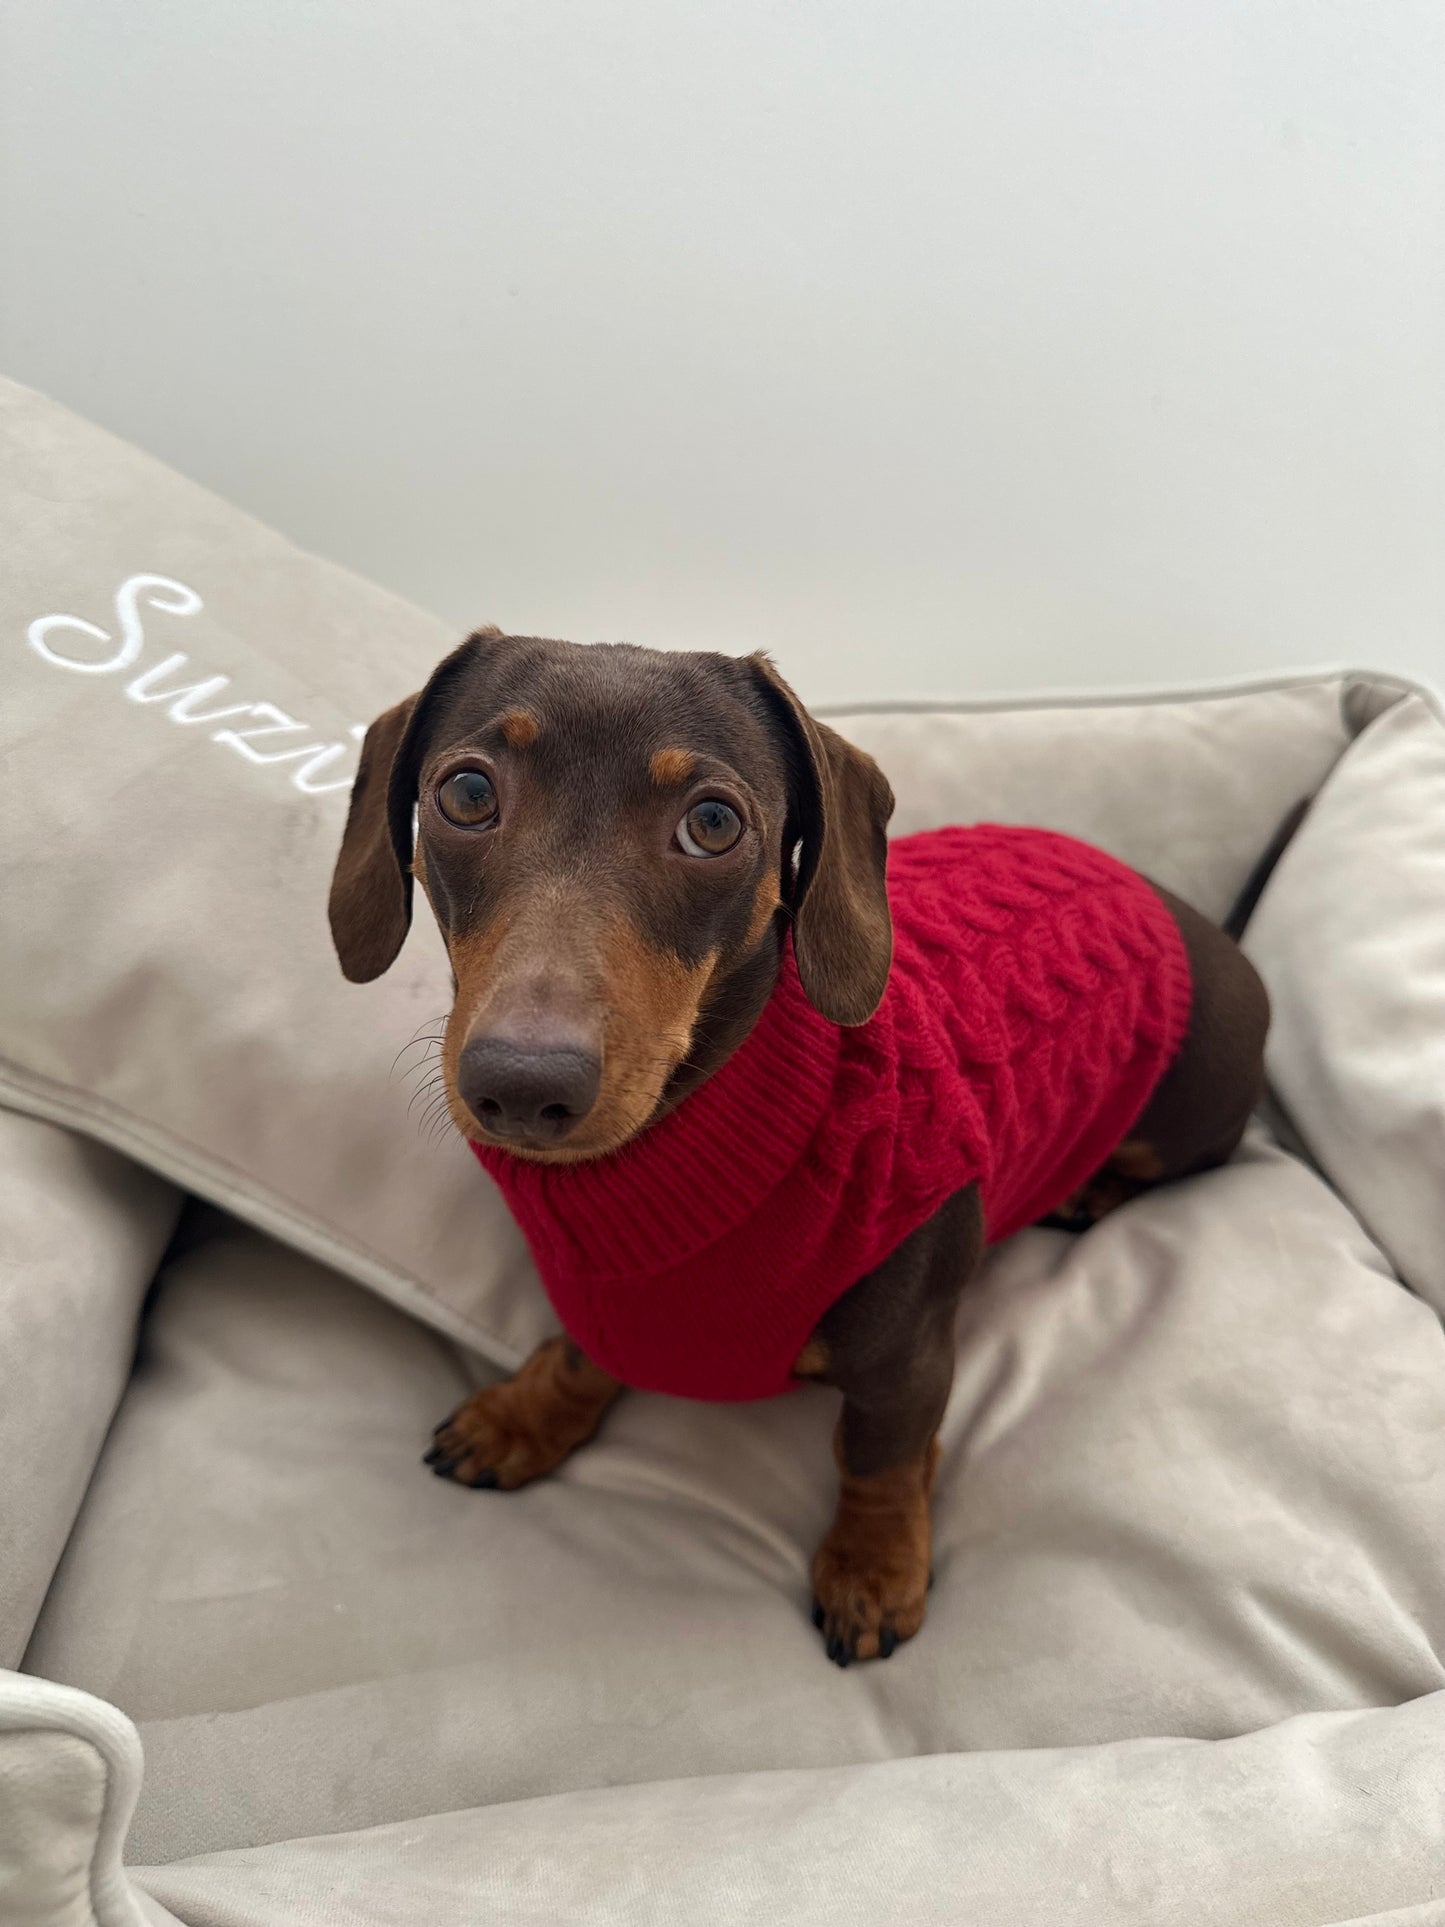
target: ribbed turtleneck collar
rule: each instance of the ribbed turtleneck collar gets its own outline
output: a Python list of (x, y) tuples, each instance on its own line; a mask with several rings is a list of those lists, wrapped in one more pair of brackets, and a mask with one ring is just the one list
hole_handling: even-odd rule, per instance
[(544, 1268), (550, 1255), (569, 1268), (582, 1264), (599, 1277), (675, 1266), (744, 1222), (801, 1158), (827, 1109), (839, 1064), (840, 1032), (807, 1002), (789, 943), (783, 951), (777, 984), (752, 1031), (717, 1071), (669, 1113), (612, 1154), (573, 1164), (541, 1164), (490, 1146), (472, 1146), (481, 1164), (497, 1182)]

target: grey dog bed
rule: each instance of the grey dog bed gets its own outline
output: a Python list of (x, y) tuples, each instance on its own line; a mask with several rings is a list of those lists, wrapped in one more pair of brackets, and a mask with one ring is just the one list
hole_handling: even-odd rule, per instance
[(360, 991), (335, 971), (323, 910), (361, 723), (417, 684), (451, 639), (433, 620), (311, 558), (147, 459), (20, 388), (0, 388), (6, 557), (0, 1043), (0, 1546), (0, 1784), (0, 1920), (194, 1927), (474, 1927), (475, 1922), (928, 1923), (1257, 1927), (1438, 1920), (1445, 1887), (1445, 1572), (1445, 724), (1422, 691), (1354, 674), (1123, 701), (856, 711), (833, 720), (881, 759), (901, 798), (895, 829), (980, 817), (1048, 823), (1095, 839), (1218, 915), (1296, 798), (1320, 797), (1264, 894), (1246, 941), (1273, 994), (1272, 1105), (1230, 1167), (1135, 1202), (1082, 1238), (1035, 1229), (993, 1253), (964, 1317), (937, 1496), (937, 1581), (925, 1633), (883, 1667), (829, 1668), (806, 1616), (808, 1558), (831, 1506), (829, 1394), (723, 1409), (635, 1395), (557, 1478), (519, 1496), (465, 1493), (424, 1476), (416, 1457), (431, 1426), (469, 1385), (517, 1360), (551, 1325), (519, 1237), (463, 1147), (418, 1131), (407, 1070), (448, 998), (436, 935), (419, 923), (395, 972)]

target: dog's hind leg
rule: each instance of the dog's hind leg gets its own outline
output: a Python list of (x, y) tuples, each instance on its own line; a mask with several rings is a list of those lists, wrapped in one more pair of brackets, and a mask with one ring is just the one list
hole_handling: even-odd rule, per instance
[(1043, 1223), (1082, 1231), (1110, 1211), (1153, 1186), (1221, 1165), (1233, 1154), (1264, 1091), (1264, 1047), (1269, 1021), (1268, 995), (1257, 972), (1230, 936), (1177, 897), (1153, 884), (1175, 921), (1188, 954), (1192, 986), (1191, 1019), (1181, 1048), (1127, 1138), (1100, 1170)]

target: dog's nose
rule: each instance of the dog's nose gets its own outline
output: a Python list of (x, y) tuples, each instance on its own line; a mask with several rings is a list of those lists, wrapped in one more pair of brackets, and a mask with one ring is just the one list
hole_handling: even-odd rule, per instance
[(457, 1074), (458, 1093), (486, 1132), (499, 1138), (522, 1137), (561, 1140), (590, 1111), (598, 1094), (601, 1067), (596, 1054), (579, 1044), (536, 1044), (505, 1036), (485, 1034), (468, 1042), (460, 1055)]

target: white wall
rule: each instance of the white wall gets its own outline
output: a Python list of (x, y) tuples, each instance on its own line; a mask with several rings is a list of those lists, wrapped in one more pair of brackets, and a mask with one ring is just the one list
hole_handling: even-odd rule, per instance
[(689, 646), (769, 647), (814, 698), (1187, 679), (1344, 659), (1445, 677), (1445, 13), (1434, 0), (396, 0), (9, 0), (0, 42), (0, 362), (315, 546), (466, 623)]

